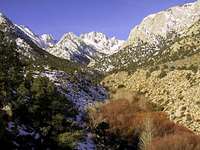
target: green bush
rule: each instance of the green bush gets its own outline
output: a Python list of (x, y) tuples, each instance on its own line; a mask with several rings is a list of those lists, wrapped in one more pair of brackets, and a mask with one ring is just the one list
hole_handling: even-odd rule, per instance
[(166, 71), (162, 69), (158, 77), (159, 79), (160, 77), (160, 79), (165, 77), (167, 74), (167, 72)]
[(62, 133), (58, 135), (57, 140), (60, 147), (67, 149), (74, 149), (76, 145), (76, 142), (81, 139), (82, 133), (80, 132), (64, 132), (66, 133)]
[(191, 70), (195, 73), (197, 73), (198, 69), (199, 69), (198, 66), (191, 64), (193, 65), (191, 65), (186, 69)]
[(55, 145), (59, 146), (57, 142), (56, 137), (60, 134), (70, 131), (75, 131), (80, 129), (72, 122), (65, 118), (73, 118), (77, 115), (77, 111), (73, 104), (57, 91), (57, 89), (54, 85), (48, 78), (44, 77), (39, 77), (34, 79), (32, 78), (30, 82), (26, 80), (19, 86), (18, 91), (19, 95), (17, 100), (17, 104), (15, 104), (15, 117), (37, 130), (43, 137), (47, 141), (51, 141)]

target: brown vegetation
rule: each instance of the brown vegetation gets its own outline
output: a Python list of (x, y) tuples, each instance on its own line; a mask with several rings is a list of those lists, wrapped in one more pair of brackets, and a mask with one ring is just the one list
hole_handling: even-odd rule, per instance
[[(98, 133), (96, 134), (101, 134), (100, 136), (104, 136), (108, 142), (109, 137), (113, 137), (125, 140), (130, 147), (129, 148), (125, 148), (120, 145), (118, 147), (126, 149), (156, 150), (192, 150), (200, 150), (200, 137), (193, 134), (193, 132), (188, 129), (169, 120), (167, 114), (163, 112), (159, 111), (154, 111), (157, 110), (155, 105), (149, 102), (142, 96), (135, 93), (129, 94), (128, 95), (126, 91), (125, 94), (120, 93), (118, 96), (113, 96), (114, 99), (105, 104), (101, 104), (96, 107), (89, 110), (90, 123), (93, 128), (98, 128)], [(99, 129), (101, 125), (101, 131)], [(111, 143), (114, 144), (119, 144), (117, 143)], [(104, 126), (101, 124), (104, 123)], [(100, 132), (104, 132), (102, 134)]]
[(153, 139), (151, 146), (151, 147), (148, 148), (151, 150), (200, 150), (200, 137), (196, 135), (188, 133), (183, 133), (177, 134), (177, 133), (175, 134), (171, 134), (162, 138), (157, 138)]

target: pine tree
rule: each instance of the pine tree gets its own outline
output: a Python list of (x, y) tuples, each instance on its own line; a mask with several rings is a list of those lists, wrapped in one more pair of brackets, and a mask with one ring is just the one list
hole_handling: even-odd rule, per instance
[(20, 83), (22, 78), (23, 78), (22, 70), (23, 70), (22, 64), (17, 51), (16, 50), (17, 48), (15, 42), (11, 41), (9, 41), (7, 36), (2, 32), (0, 32), (0, 107), (1, 107), (7, 103), (11, 98), (14, 93), (15, 89), (19, 84)]

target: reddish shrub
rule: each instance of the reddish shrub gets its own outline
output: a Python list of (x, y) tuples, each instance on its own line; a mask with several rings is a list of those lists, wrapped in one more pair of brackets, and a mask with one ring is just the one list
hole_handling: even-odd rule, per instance
[[(153, 142), (151, 149), (154, 150), (162, 150), (162, 145), (169, 144), (169, 150), (178, 150), (182, 146), (181, 143), (187, 141), (185, 146), (195, 148), (199, 146), (197, 143), (200, 143), (199, 138), (193, 134), (193, 132), (188, 129), (169, 120), (167, 114), (163, 112), (154, 111), (154, 105), (146, 101), (144, 97), (136, 94), (132, 94), (123, 99), (111, 100), (108, 104), (103, 104), (99, 107), (89, 112), (89, 118), (90, 116), (92, 127), (96, 127), (103, 122), (106, 124), (106, 128), (103, 132), (103, 135), (108, 136), (115, 135), (119, 137), (124, 140), (125, 139), (129, 146), (132, 142), (137, 145), (140, 141), (140, 136), (145, 139), (141, 139), (144, 141), (145, 140), (149, 143), (149, 139)], [(173, 144), (177, 145), (177, 149), (173, 149)], [(195, 140), (191, 144), (192, 140), (187, 140), (191, 138)], [(177, 138), (178, 142), (177, 143), (173, 142)], [(157, 145), (157, 148), (152, 146)], [(171, 138), (173, 141), (170, 141)], [(185, 136), (184, 138), (181, 136)], [(198, 149), (193, 149), (196, 150)]]
[(145, 122), (147, 118), (151, 118), (152, 120), (156, 120), (160, 122), (168, 119), (166, 113), (162, 112), (152, 112), (153, 110), (153, 106), (145, 100), (145, 98), (139, 95), (135, 94), (134, 94), (130, 96), (132, 97), (131, 98), (123, 99), (113, 100), (106, 104), (104, 104), (100, 107), (95, 110), (91, 111), (89, 114), (91, 121), (92, 119), (92, 124), (95, 128), (99, 123), (104, 122), (108, 123), (109, 124), (109, 128), (107, 131), (108, 134), (118, 134), (121, 136), (131, 140), (133, 138), (138, 137), (143, 130), (145, 125)]
[(196, 135), (189, 133), (178, 133), (180, 134), (175, 133), (177, 134), (173, 134), (160, 138), (161, 137), (153, 139), (151, 146), (150, 145), (149, 150), (200, 150), (200, 137)]
[(154, 106), (146, 101), (145, 98), (139, 95), (134, 93), (135, 94), (127, 95), (127, 98), (122, 99), (112, 100), (108, 103), (103, 105), (95, 110), (96, 111), (90, 111), (89, 113), (89, 117), (92, 118), (93, 122), (91, 123), (96, 124), (97, 124), (102, 121), (109, 121), (110, 125), (115, 124), (115, 125), (121, 122), (124, 124), (124, 120), (128, 121), (130, 117), (131, 119), (135, 113), (142, 112), (151, 112), (155, 106)]
[(154, 136), (157, 137), (157, 136), (159, 137), (163, 137), (170, 134), (188, 133), (193, 133), (192, 131), (187, 128), (180, 125), (176, 124), (173, 122), (169, 120), (154, 120), (154, 127), (156, 130), (154, 132)]

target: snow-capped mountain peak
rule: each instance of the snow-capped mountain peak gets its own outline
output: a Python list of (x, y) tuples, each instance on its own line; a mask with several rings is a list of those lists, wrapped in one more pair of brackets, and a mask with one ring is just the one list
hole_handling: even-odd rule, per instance
[(91, 47), (85, 44), (82, 39), (73, 33), (71, 32), (67, 33), (65, 33), (61, 38), (57, 44), (52, 47), (47, 48), (46, 51), (47, 51), (53, 55), (55, 55), (55, 56), (69, 60), (75, 61), (80, 63), (85, 64), (89, 62), (89, 60), (95, 57), (96, 57), (96, 50)]
[(30, 29), (27, 27), (23, 25), (19, 25), (15, 24), (15, 26), (21, 30), (25, 34), (38, 46), (41, 48), (45, 48), (43, 49), (50, 47), (48, 46), (53, 46), (55, 44), (55, 40), (52, 39), (54, 38), (50, 35), (45, 34), (41, 36), (40, 36), (36, 34)]
[(93, 32), (82, 34), (79, 36), (71, 32), (67, 33), (65, 33), (60, 40), (54, 47), (46, 49), (47, 51), (56, 56), (59, 57), (70, 60), (74, 59), (79, 62), (84, 61), (81, 63), (88, 63), (90, 60), (101, 57), (104, 55), (111, 55), (119, 51), (120, 47), (123, 45), (124, 41), (120, 40), (117, 40), (115, 37), (109, 38), (104, 34), (99, 32)]
[(34, 42), (38, 47), (42, 48), (46, 48), (50, 45), (43, 40), (43, 38), (40, 38), (40, 36), (36, 34), (29, 28), (27, 26), (14, 24), (2, 13), (0, 13), (0, 30), (4, 31), (5, 32), (9, 31), (7, 30), (14, 32), (18, 35), (23, 36), (21, 37), (25, 38), (30, 41)]
[(63, 37), (71, 38), (71, 39), (79, 37), (74, 33), (72, 32), (67, 32), (69, 33), (65, 33)]
[(47, 47), (51, 47), (55, 45), (56, 44), (56, 40), (54, 38), (51, 34), (44, 34), (40, 36), (40, 39), (44, 42)]
[(91, 46), (95, 48), (98, 52), (103, 53), (107, 55), (111, 55), (119, 51), (120, 47), (124, 44), (125, 41), (121, 40), (117, 40), (115, 37), (109, 38), (104, 34), (99, 32), (89, 32), (91, 33), (81, 34), (80, 36), (81, 38), (86, 44)]
[(16, 33), (16, 35), (20, 37), (17, 41), (18, 45), (24, 47), (27, 43), (23, 42), (26, 41), (32, 42), (35, 44), (39, 47), (45, 50), (53, 55), (69, 60), (75, 61), (84, 64), (88, 64), (92, 59), (92, 61), (102, 57), (105, 56), (111, 55), (119, 51), (121, 46), (125, 43), (121, 40), (118, 40), (114, 37), (110, 38), (104, 34), (99, 32), (91, 32), (83, 34), (79, 36), (71, 32), (64, 34), (61, 39), (57, 42), (54, 39), (52, 35), (46, 34), (40, 35), (36, 34), (29, 28), (23, 25), (20, 25), (14, 24), (7, 18), (1, 13), (0, 14), (0, 22), (1, 26), (0, 26), (3, 30), (7, 30), (7, 28), (12, 31)]
[(87, 39), (88, 40), (97, 42), (97, 43), (103, 39), (104, 40), (108, 40), (108, 38), (105, 34), (98, 32), (91, 32), (83, 34), (82, 34), (79, 36), (83, 39)]
[(61, 38), (57, 44), (58, 45), (62, 44), (70, 40), (75, 40), (76, 38), (76, 40), (80, 38), (72, 32), (67, 32), (69, 33), (65, 33)]

